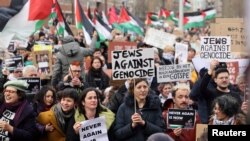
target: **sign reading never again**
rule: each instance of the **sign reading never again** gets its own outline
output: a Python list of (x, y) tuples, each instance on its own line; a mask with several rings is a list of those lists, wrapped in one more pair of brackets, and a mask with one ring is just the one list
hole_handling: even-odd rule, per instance
[(121, 50), (116, 51), (118, 50), (112, 52), (112, 74), (113, 80), (120, 80), (132, 78), (143, 78), (154, 77), (154, 53), (153, 49), (147, 49), (141, 49)]

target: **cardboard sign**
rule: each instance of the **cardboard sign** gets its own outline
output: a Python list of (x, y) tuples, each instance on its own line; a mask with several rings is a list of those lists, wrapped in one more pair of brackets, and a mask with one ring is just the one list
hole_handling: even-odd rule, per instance
[(100, 118), (95, 118), (90, 120), (86, 120), (82, 122), (81, 123), (81, 127), (79, 131), (80, 137), (80, 141), (109, 141), (107, 134), (107, 129), (105, 121), (105, 117), (98, 117)]
[(169, 109), (168, 111), (167, 122), (168, 128), (174, 129), (177, 128), (194, 128), (195, 120), (195, 110), (191, 110), (175, 109)]
[(205, 37), (201, 37), (201, 43), (200, 54), (200, 58), (207, 59), (230, 59), (231, 57), (231, 37), (225, 36), (203, 36)]
[(239, 74), (239, 62), (237, 61), (233, 61), (235, 62), (226, 62), (227, 66), (227, 68), (229, 72), (230, 76), (229, 74), (230, 78), (230, 83), (235, 84), (236, 84), (236, 79)]
[(145, 43), (153, 46), (159, 48), (164, 49), (166, 45), (170, 45), (172, 46), (175, 42), (176, 36), (172, 34), (164, 32), (165, 31), (158, 30), (153, 28), (149, 28), (146, 33), (144, 40)]
[(232, 41), (231, 40), (231, 44), (232, 52), (242, 52), (246, 51), (246, 40), (247, 38), (245, 32), (245, 27), (243, 21), (243, 19), (235, 18), (218, 18), (220, 19), (216, 19), (216, 23), (212, 24), (211, 25), (211, 35), (214, 36), (230, 36)]
[(48, 50), (44, 50), (46, 51), (37, 51), (33, 52), (32, 56), (33, 58), (33, 64), (38, 68), (38, 72), (41, 73), (43, 73), (47, 75), (51, 75), (52, 73), (52, 53)]
[(154, 53), (153, 49), (149, 48), (146, 49), (126, 50), (113, 51), (112, 54), (112, 76), (113, 80), (119, 80), (135, 78), (147, 78), (154, 77)]
[(111, 60), (111, 52), (117, 50), (124, 50), (133, 49), (137, 49), (137, 43), (135, 42), (111, 42), (109, 43), (108, 54), (108, 63), (109, 63), (113, 62)]
[(8, 70), (12, 71), (16, 69), (17, 68), (23, 68), (24, 64), (23, 66), (23, 60), (22, 56), (13, 56), (15, 57), (11, 57), (10, 59), (5, 59), (4, 66), (7, 67)]
[(191, 64), (176, 64), (174, 65), (162, 65), (157, 68), (157, 81), (158, 83), (167, 82), (171, 82), (183, 80), (190, 80), (191, 78)]
[(208, 125), (206, 124), (197, 124), (196, 127), (196, 141), (208, 141)]
[(29, 84), (27, 91), (27, 93), (36, 94), (40, 91), (41, 85), (41, 81), (39, 77), (23, 77), (19, 79), (24, 80)]

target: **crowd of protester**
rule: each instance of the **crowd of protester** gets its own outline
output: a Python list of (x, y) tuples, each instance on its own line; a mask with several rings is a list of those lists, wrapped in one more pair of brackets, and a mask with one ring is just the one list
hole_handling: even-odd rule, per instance
[[(248, 110), (246, 97), (246, 81), (244, 75), (240, 74), (235, 85), (230, 84), (229, 79), (229, 72), (225, 66), (221, 66), (218, 60), (214, 60), (210, 62), (210, 68), (204, 68), (198, 73), (193, 67), (192, 72), (192, 79), (188, 81), (158, 83), (156, 76), (149, 79), (129, 79), (117, 85), (113, 85), (109, 82), (113, 81), (107, 70), (111, 69), (111, 64), (107, 63), (107, 55), (108, 41), (102, 43), (98, 49), (96, 48), (97, 36), (96, 31), (92, 37), (92, 42), (90, 46), (86, 45), (84, 37), (80, 31), (75, 37), (69, 35), (63, 38), (57, 37), (54, 33), (45, 28), (36, 35), (31, 36), (27, 47), (18, 47), (11, 55), (24, 57), (24, 66), (11, 71), (2, 66), (2, 75), (0, 79), (0, 138), (12, 141), (32, 141), (36, 140), (53, 141), (73, 141), (80, 140), (79, 132), (82, 121), (93, 119), (104, 116), (109, 140), (119, 141), (126, 140), (141, 141), (162, 139), (180, 141), (194, 141), (196, 134), (196, 125), (200, 123), (215, 125), (237, 125), (246, 124), (246, 115)], [(32, 47), (38, 42), (46, 42), (53, 46), (53, 67), (51, 76), (41, 73), (32, 61)], [(192, 109), (196, 111), (195, 114), (194, 128), (188, 129), (180, 127), (174, 128), (169, 128), (168, 118), (168, 108), (179, 109)], [(199, 37), (205, 35), (209, 35), (209, 28), (194, 28), (184, 32), (183, 36), (176, 39), (176, 42), (180, 42), (188, 45), (188, 62), (192, 65), (192, 59), (195, 57), (200, 45)], [(135, 40), (138, 44), (138, 48), (154, 48), (154, 56), (155, 68), (160, 65), (178, 64), (178, 60), (174, 60), (175, 49), (175, 45), (167, 45), (163, 50), (149, 45), (145, 44), (141, 36), (137, 36)], [(18, 79), (22, 77), (40, 77), (42, 86), (38, 93), (34, 95), (30, 95), (24, 92), (28, 84), (24, 81)], [(117, 30), (112, 31), (113, 41), (130, 41), (130, 35)], [(91, 58), (88, 68), (86, 63), (87, 57)], [(164, 31), (171, 33), (174, 29), (169, 29)]]

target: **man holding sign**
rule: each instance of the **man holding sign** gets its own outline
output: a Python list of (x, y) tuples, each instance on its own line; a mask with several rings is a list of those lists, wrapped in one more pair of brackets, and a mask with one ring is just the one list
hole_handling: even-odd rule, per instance
[[(188, 85), (184, 84), (179, 84), (177, 85), (176, 85), (172, 94), (173, 98), (172, 104), (168, 104), (171, 106), (167, 107), (164, 107), (163, 115), (164, 119), (165, 119), (167, 124), (166, 129), (168, 129), (166, 133), (170, 135), (175, 141), (194, 141), (196, 136), (196, 124), (201, 122), (198, 114), (196, 111), (192, 110), (188, 110), (189, 104), (188, 106), (189, 101), (189, 97), (190, 89)], [(182, 121), (185, 119), (189, 119), (187, 120), (181, 124), (177, 121)]]

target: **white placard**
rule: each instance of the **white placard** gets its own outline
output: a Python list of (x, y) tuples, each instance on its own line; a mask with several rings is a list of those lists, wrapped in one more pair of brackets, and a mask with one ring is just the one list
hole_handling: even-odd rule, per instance
[(88, 120), (81, 122), (81, 127), (79, 131), (80, 137), (80, 141), (109, 141), (107, 134), (107, 129), (105, 121), (105, 117), (100, 117), (96, 118), (93, 119), (89, 120)]
[(153, 46), (159, 48), (163, 49), (167, 46), (165, 45), (169, 45), (173, 46), (173, 45), (175, 42), (176, 36), (172, 34), (164, 32), (165, 31), (158, 30), (153, 28), (149, 28), (146, 33), (144, 40), (145, 43)]
[(118, 50), (112, 51), (112, 74), (113, 80), (124, 80), (134, 78), (147, 78), (154, 77), (154, 50), (151, 48), (147, 48), (149, 49), (138, 49), (122, 50)]
[(231, 37), (227, 36), (203, 36), (205, 37), (201, 37), (201, 43), (200, 54), (200, 58), (205, 59), (230, 59), (231, 57)]
[(178, 60), (178, 64), (180, 64), (187, 63), (188, 53), (188, 45), (181, 43), (176, 43), (175, 48), (175, 60), (179, 59)]
[(191, 78), (191, 64), (176, 64), (174, 65), (162, 65), (157, 68), (157, 81), (158, 83), (167, 82), (171, 82), (183, 80), (190, 80)]
[[(197, 72), (198, 72), (204, 67), (208, 69), (210, 68), (210, 60), (206, 59), (197, 58), (193, 58), (192, 61)], [(240, 74), (244, 73), (247, 68), (249, 63), (249, 59), (229, 59), (225, 60), (219, 60), (219, 62), (233, 62), (238, 61), (239, 63), (239, 74)]]

